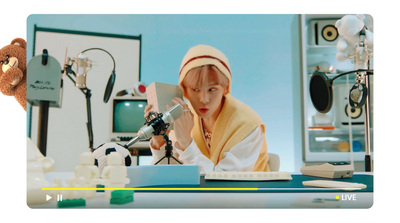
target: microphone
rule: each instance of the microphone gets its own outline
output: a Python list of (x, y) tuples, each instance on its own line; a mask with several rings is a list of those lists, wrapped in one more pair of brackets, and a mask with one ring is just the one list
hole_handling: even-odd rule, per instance
[(86, 88), (86, 81), (87, 71), (88, 73), (87, 67), (91, 65), (88, 62), (88, 58), (86, 55), (82, 54), (79, 55), (79, 56), (75, 58), (76, 60), (77, 67), (76, 78), (76, 87), (81, 88)]
[(168, 110), (163, 114), (159, 115), (155, 118), (149, 122), (149, 124), (142, 127), (139, 131), (137, 136), (124, 145), (125, 148), (129, 148), (130, 146), (138, 141), (143, 140), (149, 139), (150, 138), (154, 135), (159, 135), (162, 133), (160, 132), (165, 132), (171, 124), (183, 114), (183, 109), (181, 105), (180, 104), (176, 104)]
[[(368, 88), (366, 86), (367, 71), (363, 71), (361, 72), (356, 72), (357, 76), (356, 77), (356, 82), (351, 89), (349, 95), (349, 101), (350, 105), (354, 108), (361, 108), (365, 103), (367, 95)], [(368, 54), (366, 47), (365, 40), (365, 27), (360, 31), (359, 42), (356, 48), (356, 53), (354, 57), (354, 65), (356, 70), (364, 69), (368, 69), (368, 63), (369, 59)]]

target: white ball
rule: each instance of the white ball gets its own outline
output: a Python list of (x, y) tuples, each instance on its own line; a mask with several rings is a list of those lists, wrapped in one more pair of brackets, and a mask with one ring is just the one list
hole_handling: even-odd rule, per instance
[(95, 159), (95, 163), (99, 168), (99, 172), (101, 173), (104, 167), (107, 166), (107, 155), (108, 155), (113, 152), (118, 152), (121, 156), (121, 163), (125, 165), (126, 166), (131, 166), (132, 162), (132, 159), (128, 150), (128, 149), (117, 143), (105, 143), (96, 148), (93, 152), (93, 155)]

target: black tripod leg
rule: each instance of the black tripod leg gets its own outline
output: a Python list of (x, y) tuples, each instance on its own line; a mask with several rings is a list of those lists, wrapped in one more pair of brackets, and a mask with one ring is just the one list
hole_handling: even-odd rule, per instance
[(172, 145), (171, 139), (170, 141), (167, 135), (163, 135), (163, 139), (164, 139), (166, 143), (165, 152), (165, 156), (155, 163), (154, 165), (156, 165), (160, 162), (165, 158), (169, 159), (168, 160), (168, 166), (170, 163), (170, 159), (171, 157), (177, 162), (180, 164), (184, 164), (183, 163), (176, 159), (172, 154), (172, 149), (173, 149), (171, 145)]
[(163, 157), (154, 164), (155, 165), (156, 165), (161, 162), (165, 157), (166, 159), (166, 156)]
[[(162, 161), (163, 159), (167, 158), (168, 160), (168, 164), (170, 164), (170, 157), (165, 156), (163, 157), (154, 164), (155, 165), (156, 165)], [(181, 162), (177, 159), (175, 157), (171, 156), (174, 160), (180, 164), (184, 164)]]
[(173, 156), (172, 157), (173, 159), (180, 164), (184, 164), (181, 162)]

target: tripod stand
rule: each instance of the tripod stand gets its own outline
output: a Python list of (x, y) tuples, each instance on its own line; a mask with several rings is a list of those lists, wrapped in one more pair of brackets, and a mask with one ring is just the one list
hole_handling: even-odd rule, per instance
[(168, 162), (169, 165), (170, 163), (170, 158), (172, 158), (177, 162), (180, 164), (184, 164), (181, 162), (173, 156), (173, 151), (172, 153), (173, 146), (172, 148), (172, 143), (167, 134), (163, 134), (163, 139), (164, 139), (166, 143), (165, 150), (165, 156), (163, 157), (153, 165), (156, 165), (162, 161), (163, 159), (167, 158)]

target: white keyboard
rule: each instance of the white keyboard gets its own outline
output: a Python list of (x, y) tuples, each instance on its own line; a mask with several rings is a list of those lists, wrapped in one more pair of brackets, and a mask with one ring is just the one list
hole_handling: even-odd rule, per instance
[(205, 180), (217, 180), (238, 181), (266, 181), (285, 180), (292, 180), (291, 174), (287, 172), (210, 172), (205, 175)]
[(312, 180), (310, 181), (304, 181), (302, 182), (304, 186), (318, 187), (331, 188), (335, 188), (343, 190), (354, 190), (365, 189), (367, 186), (364, 184), (347, 182), (343, 182), (330, 180)]

